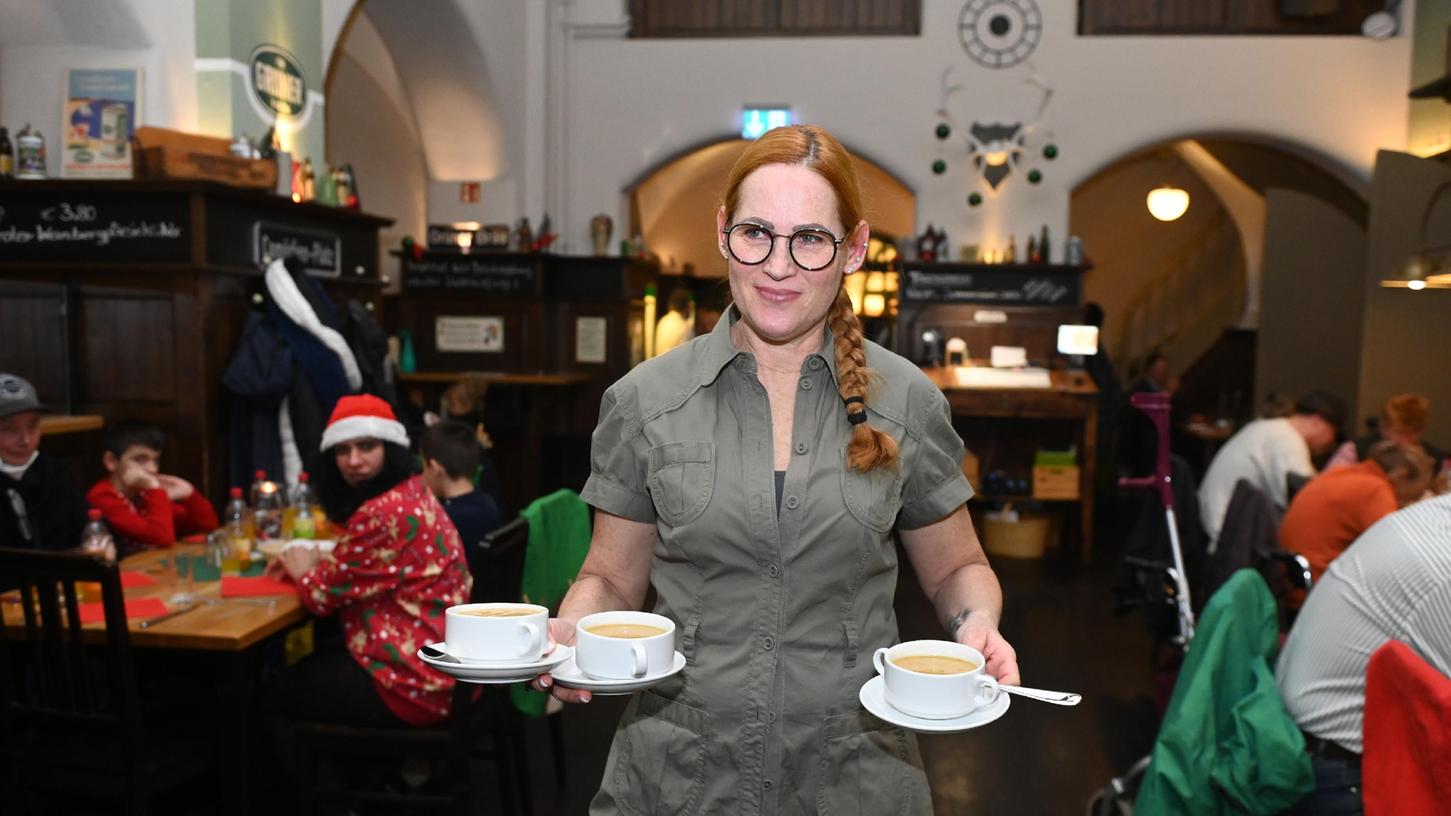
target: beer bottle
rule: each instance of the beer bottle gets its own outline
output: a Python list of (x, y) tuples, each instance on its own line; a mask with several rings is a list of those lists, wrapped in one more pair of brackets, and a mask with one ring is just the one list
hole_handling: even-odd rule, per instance
[(309, 156), (304, 161), (301, 176), (301, 197), (303, 201), (313, 201), (316, 195), (316, 179), (312, 163)]
[(6, 128), (0, 125), (0, 178), (11, 178), (14, 173), (14, 150)]

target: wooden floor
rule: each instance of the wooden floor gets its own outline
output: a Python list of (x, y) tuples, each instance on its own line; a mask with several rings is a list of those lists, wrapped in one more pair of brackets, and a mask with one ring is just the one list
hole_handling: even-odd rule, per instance
[[(1064, 562), (1050, 553), (1046, 559), (1029, 561), (998, 560), (994, 564), (1004, 587), (1006, 610), (1003, 631), (1019, 652), (1025, 684), (1081, 692), (1085, 701), (1076, 708), (1064, 708), (1018, 699), (1004, 718), (987, 727), (962, 734), (919, 737), (937, 814), (1082, 814), (1089, 795), (1149, 751), (1157, 725), (1149, 663), (1149, 641), (1139, 616), (1114, 617), (1109, 589), (1109, 558), (1091, 568)], [(563, 713), (568, 749), (568, 782), (561, 790), (547, 771), (548, 746), (541, 728), (531, 736), (536, 814), (584, 814), (599, 782), (614, 727), (624, 707), (624, 698), (599, 698), (586, 706), (572, 706)], [(905, 569), (896, 600), (903, 640), (940, 636), (940, 629), (910, 570)], [(480, 808), (496, 808), (487, 784), (481, 786)]]

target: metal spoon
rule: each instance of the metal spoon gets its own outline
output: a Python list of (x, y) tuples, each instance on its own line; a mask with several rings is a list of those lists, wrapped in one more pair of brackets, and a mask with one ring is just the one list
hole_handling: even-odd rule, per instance
[(167, 613), (157, 617), (144, 620), (139, 623), (138, 628), (145, 630), (158, 624), (199, 608), (203, 604), (197, 603), (192, 603), (191, 605), (177, 609), (172, 610)]
[(1081, 694), (1032, 688), (1005, 684), (999, 684), (999, 689), (1004, 692), (1052, 704), (1064, 706), (1075, 706), (1083, 699)]
[(430, 645), (424, 645), (419, 649), (428, 657), (445, 662), (459, 663), (463, 662), (454, 657)]

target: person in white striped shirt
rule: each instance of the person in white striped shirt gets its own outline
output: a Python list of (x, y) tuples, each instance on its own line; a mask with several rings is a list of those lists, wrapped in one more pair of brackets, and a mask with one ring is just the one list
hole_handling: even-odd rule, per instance
[(1389, 639), (1404, 642), (1437, 670), (1451, 677), (1451, 499), (1450, 495), (1418, 503), (1381, 519), (1356, 540), (1330, 567), (1308, 596), (1279, 658), (1276, 676), (1287, 709), (1304, 733), (1316, 767), (1317, 789), (1306, 802), (1306, 812), (1358, 813), (1360, 798), (1360, 762), (1366, 671), (1370, 656)]

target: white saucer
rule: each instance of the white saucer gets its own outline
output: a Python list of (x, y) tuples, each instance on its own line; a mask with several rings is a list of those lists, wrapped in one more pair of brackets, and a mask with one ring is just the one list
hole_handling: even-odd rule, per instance
[(572, 657), (549, 672), (559, 684), (566, 687), (587, 690), (596, 695), (627, 695), (648, 687), (680, 672), (686, 666), (686, 660), (681, 652), (676, 651), (670, 667), (665, 671), (640, 678), (622, 679), (598, 679), (585, 674), (579, 669)]
[[(522, 658), (500, 659), (486, 659), (457, 656), (445, 641), (436, 643), (428, 644), (429, 647), (443, 652), (458, 662), (467, 666), (488, 668), (511, 667), (536, 664), (541, 661)], [(555, 652), (550, 651), (542, 660), (546, 659)]]
[(950, 733), (964, 731), (983, 726), (1000, 718), (1010, 706), (1010, 695), (1001, 691), (996, 700), (963, 716), (950, 719), (926, 719), (905, 714), (886, 701), (884, 694), (885, 689), (882, 675), (875, 675), (863, 685), (859, 693), (859, 700), (868, 712), (889, 723), (913, 731), (929, 733)]
[[(461, 681), (482, 684), (504, 684), (531, 680), (563, 662), (573, 658), (573, 646), (556, 644), (552, 651), (539, 660), (527, 662), (487, 663), (470, 662), (466, 663), (440, 659), (427, 655), (420, 649), (417, 654), (419, 658), (432, 667)], [(445, 644), (427, 644), (432, 648), (447, 652)]]

